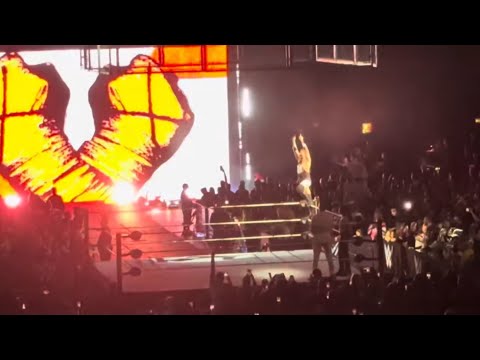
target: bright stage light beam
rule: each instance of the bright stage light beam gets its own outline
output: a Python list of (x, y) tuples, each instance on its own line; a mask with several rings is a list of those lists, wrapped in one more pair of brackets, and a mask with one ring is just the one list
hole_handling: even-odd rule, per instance
[(4, 201), (6, 206), (10, 208), (14, 208), (18, 207), (21, 203), (21, 198), (17, 195), (9, 195), (5, 197)]
[(161, 213), (161, 210), (157, 208), (153, 208), (150, 213), (153, 215), (157, 215)]
[(411, 201), (405, 201), (403, 205), (404, 209), (404, 210), (409, 211), (413, 208), (413, 205)]
[(248, 163), (245, 167), (245, 177), (246, 181), (251, 181), (252, 179), (252, 166), (249, 164)]
[(247, 118), (251, 117), (253, 109), (252, 101), (251, 98), (250, 91), (248, 88), (244, 88), (242, 92), (241, 105), (241, 109), (243, 118)]
[(116, 204), (121, 205), (128, 205), (133, 203), (136, 199), (136, 192), (134, 186), (127, 182), (118, 182), (113, 188), (112, 195), (112, 199)]

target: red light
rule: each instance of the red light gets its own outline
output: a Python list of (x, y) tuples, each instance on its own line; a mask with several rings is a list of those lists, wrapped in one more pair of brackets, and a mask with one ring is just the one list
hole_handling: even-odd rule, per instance
[(9, 195), (5, 197), (4, 201), (6, 206), (10, 208), (15, 208), (19, 206), (21, 202), (21, 198), (17, 195)]

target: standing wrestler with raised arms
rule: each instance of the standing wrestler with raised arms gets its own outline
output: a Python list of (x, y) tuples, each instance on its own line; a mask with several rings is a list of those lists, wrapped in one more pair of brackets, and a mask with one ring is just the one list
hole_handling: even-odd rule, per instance
[[(304, 141), (304, 138), (302, 134), (297, 135), (292, 138), (292, 149), (294, 153), (295, 158), (297, 162), (297, 185), (296, 190), (307, 202), (308, 206), (312, 206), (312, 194), (310, 188), (312, 184), (311, 177), (311, 156), (308, 147)], [(297, 137), (300, 144), (300, 149), (297, 145)]]

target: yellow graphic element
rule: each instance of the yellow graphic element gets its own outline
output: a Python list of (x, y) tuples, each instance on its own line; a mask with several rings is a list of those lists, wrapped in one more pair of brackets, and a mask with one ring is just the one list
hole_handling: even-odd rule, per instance
[(6, 167), (9, 177), (19, 185), (42, 196), (51, 189), (53, 180), (76, 164), (73, 150), (65, 138), (53, 124), (47, 126), (46, 121), (41, 111), (44, 107), (48, 92), (48, 85), (45, 80), (31, 73), (25, 66), (21, 58), (16, 55), (6, 55), (0, 59), (0, 68), (2, 68), (2, 75), (0, 85), (0, 124), (2, 129), (0, 133), (2, 148), (2, 165)]
[(15, 53), (0, 58), (2, 73), (0, 84), (0, 140), (1, 168), (5, 176), (0, 178), (0, 196), (15, 194), (14, 188), (21, 188), (41, 196), (46, 196), (54, 186), (66, 202), (76, 201), (81, 202), (99, 201), (112, 202), (114, 196), (118, 197), (118, 184), (128, 184), (138, 189), (148, 180), (155, 170), (173, 154), (188, 133), (193, 123), (193, 115), (189, 108), (187, 100), (176, 84), (167, 80), (160, 67), (154, 60), (146, 56), (137, 56), (123, 73), (109, 82), (105, 93), (96, 93), (95, 97), (105, 97), (110, 104), (110, 109), (101, 109), (100, 114), (105, 114), (92, 140), (87, 142), (77, 153), (71, 146), (62, 130), (58, 128), (56, 119), (47, 119), (45, 113), (50, 83), (33, 73)]
[(5, 198), (6, 196), (15, 195), (16, 195), (16, 192), (10, 184), (5, 178), (0, 175), (0, 197)]
[[(9, 95), (5, 97), (4, 86), (0, 87), (0, 104), (6, 104), (6, 114), (39, 111), (43, 105), (47, 96), (48, 85), (46, 81), (31, 73), (25, 69), (23, 62), (18, 56), (7, 56), (2, 59), (1, 65), (3, 82), (8, 77), (6, 92)], [(0, 115), (4, 115), (2, 106)]]
[(172, 140), (180, 126), (191, 126), (193, 115), (190, 111), (185, 98), (179, 89), (175, 91), (167, 80), (159, 67), (151, 58), (140, 56), (135, 59), (125, 74), (110, 82), (108, 89), (108, 95), (114, 111), (119, 114), (105, 122), (103, 127), (91, 141), (85, 144), (81, 157), (85, 162), (93, 166), (109, 177), (114, 183), (127, 182), (139, 186), (147, 174), (151, 175), (158, 166), (158, 153), (171, 145)]

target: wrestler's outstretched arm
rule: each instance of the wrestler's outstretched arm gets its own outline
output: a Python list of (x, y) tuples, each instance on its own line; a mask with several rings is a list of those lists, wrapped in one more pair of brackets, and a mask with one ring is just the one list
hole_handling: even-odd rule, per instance
[(299, 136), (299, 140), (301, 143), (303, 149), (304, 147), (305, 151), (306, 160), (310, 162), (311, 160), (311, 158), (308, 146), (306, 144), (304, 141), (304, 139), (303, 135), (300, 134)]
[(296, 160), (298, 161), (299, 159), (299, 153), (296, 143), (296, 136), (293, 136), (292, 141), (292, 149)]

